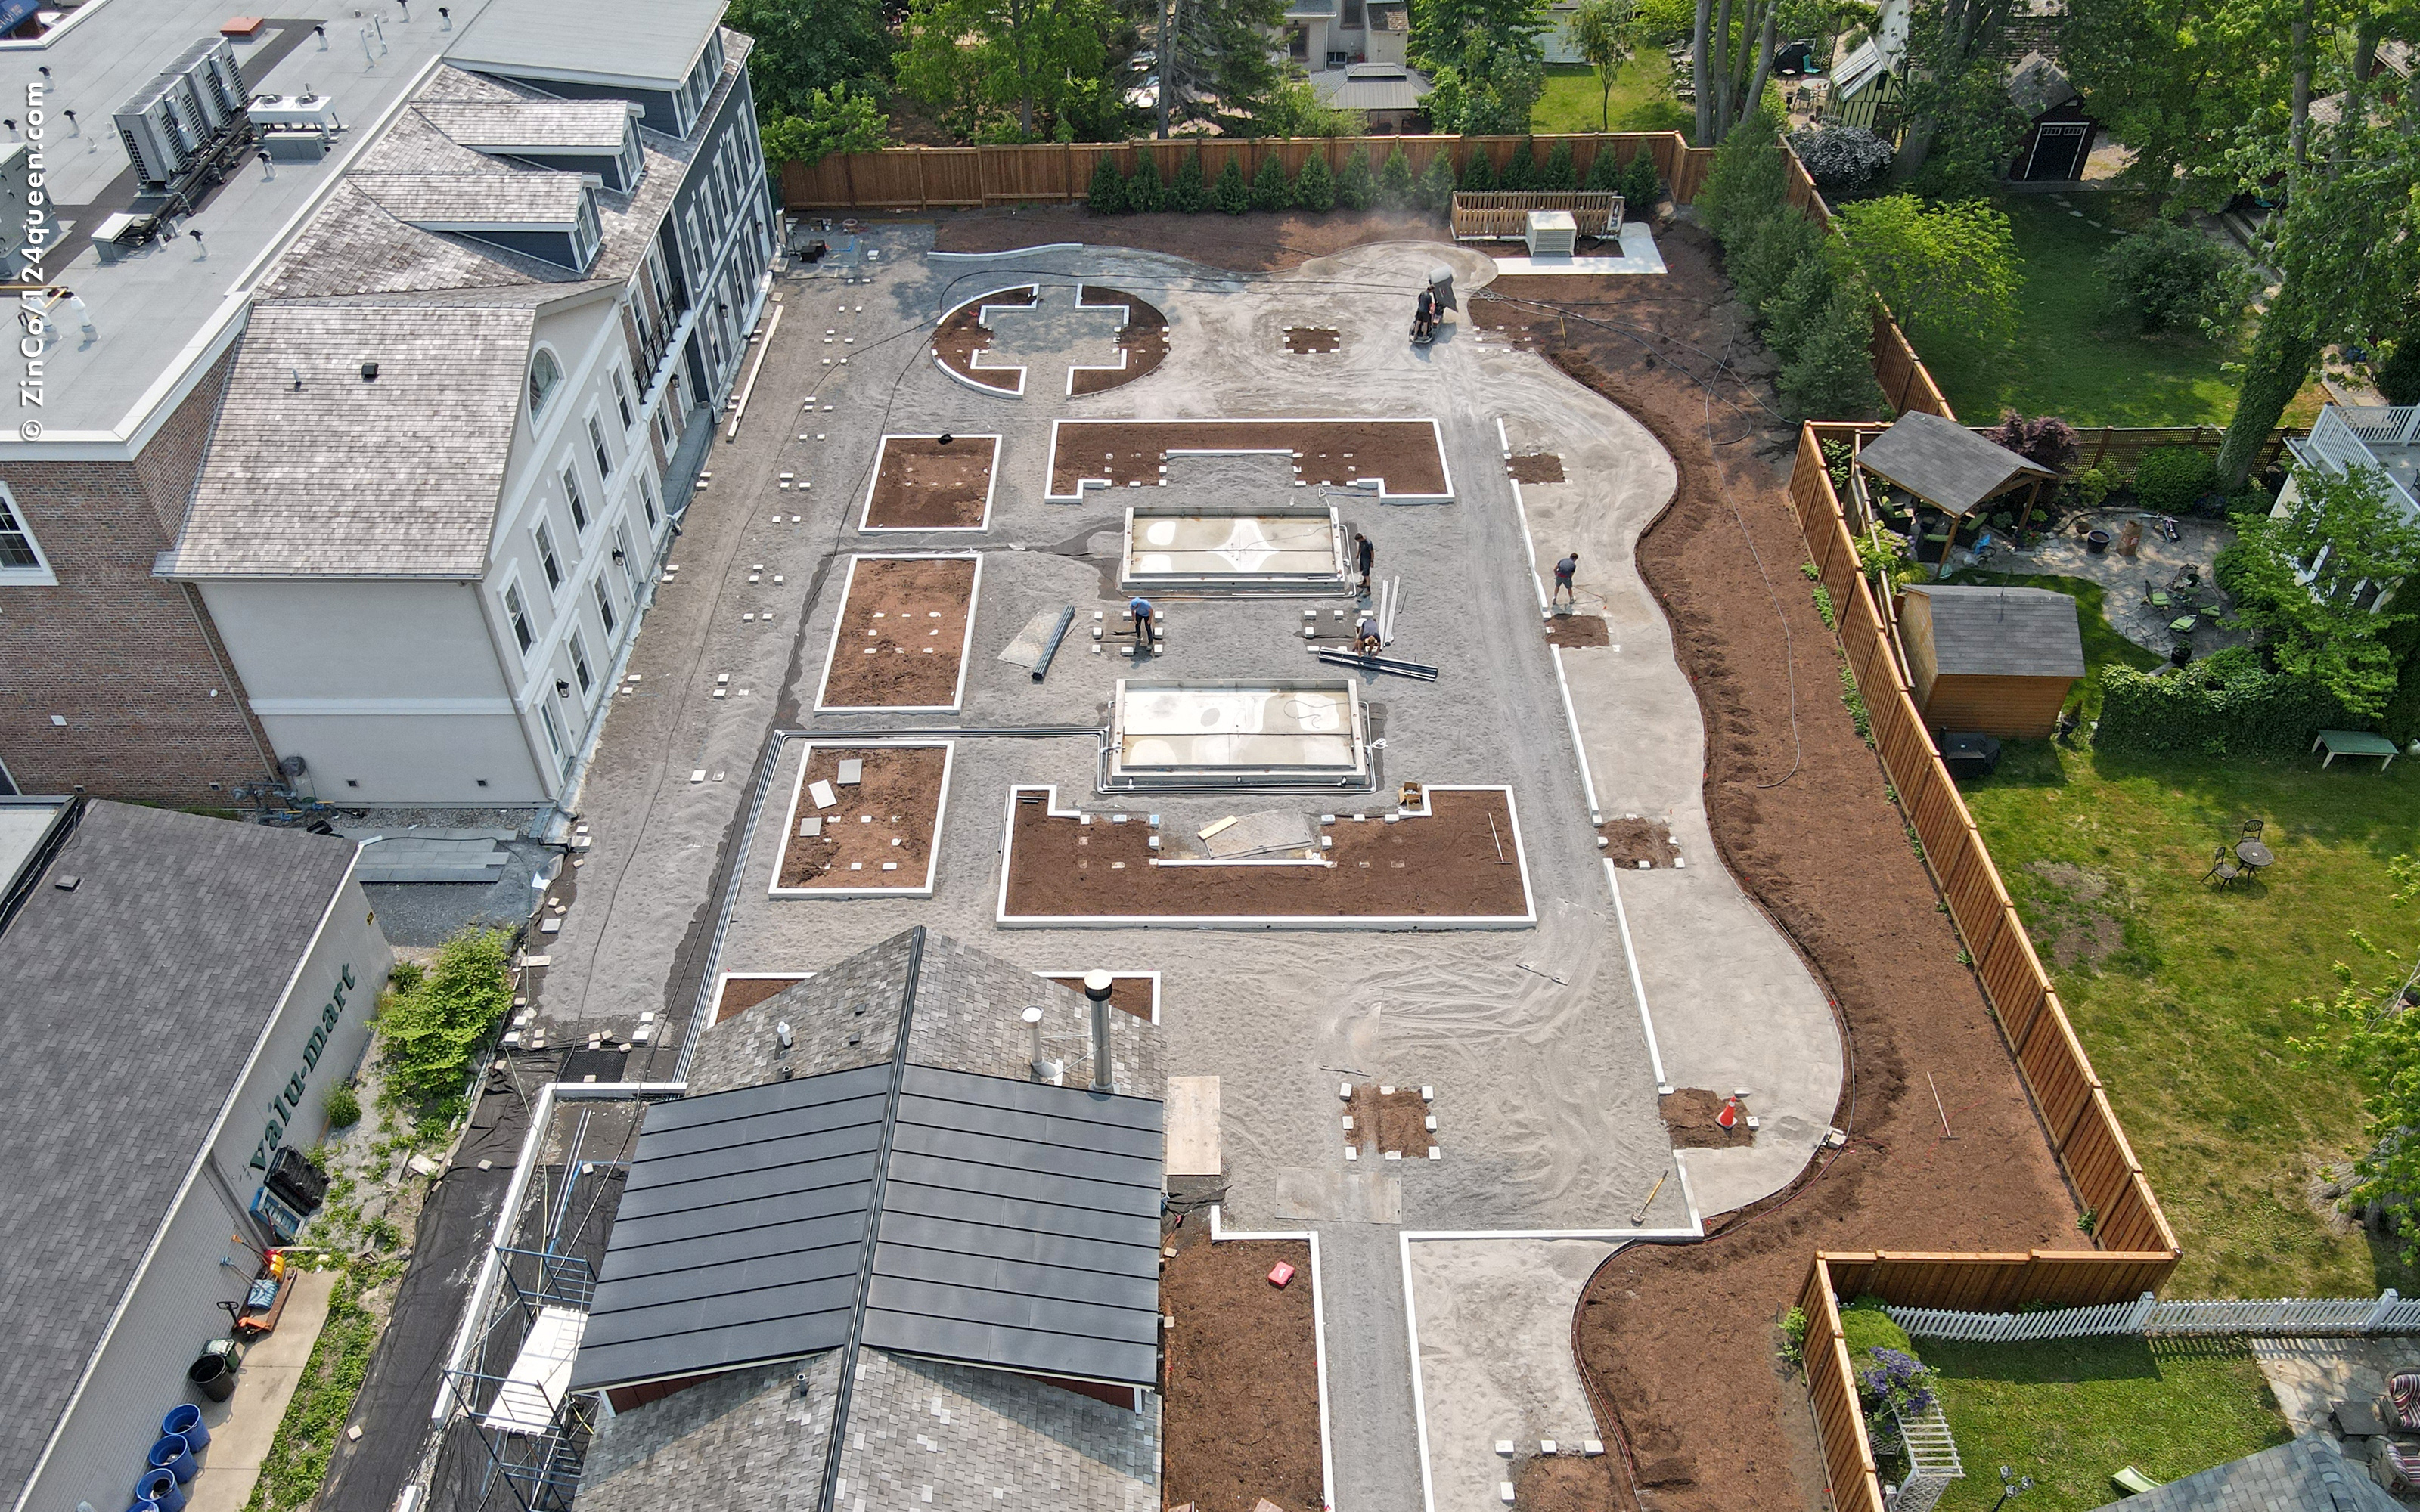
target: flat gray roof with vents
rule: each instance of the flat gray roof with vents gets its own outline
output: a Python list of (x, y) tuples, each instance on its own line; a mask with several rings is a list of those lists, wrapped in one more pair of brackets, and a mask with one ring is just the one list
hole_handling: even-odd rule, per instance
[(726, 0), (585, 0), (574, 16), (556, 0), (489, 0), (479, 17), (464, 28), (447, 54), (448, 61), (462, 68), (509, 73), (539, 68), (552, 74), (574, 73), (611, 78), (665, 82), (676, 88), (722, 19)]
[(571, 1386), (582, 1391), (799, 1357), (851, 1341), (955, 1363), (1145, 1385), (1156, 1381), (1162, 1110), (1157, 1101), (894, 1062), (680, 1099), (648, 1110), (610, 1242)]

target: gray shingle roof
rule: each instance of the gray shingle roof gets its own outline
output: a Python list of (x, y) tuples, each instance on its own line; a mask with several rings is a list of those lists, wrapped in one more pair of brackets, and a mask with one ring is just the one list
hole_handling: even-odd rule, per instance
[[(474, 579), (483, 576), (535, 323), (532, 308), (270, 303), (253, 310), (173, 563), (176, 576), (406, 575)], [(375, 382), (360, 377), (365, 359), (380, 363)]]
[(550, 147), (616, 149), (625, 144), (629, 124), (628, 109), (620, 100), (424, 101), (416, 107), (419, 115), (454, 142), (484, 151), (523, 151)]
[(22, 1220), (0, 1231), (0, 1286), (25, 1324), (11, 1330), (11, 1369), (0, 1373), (0, 1495), (14, 1500), (103, 1330), (353, 859), (354, 841), (95, 800), (46, 877), (77, 876), (73, 892), (40, 883), (0, 939), (0, 1029), (21, 1072), (0, 1106), (0, 1197)]
[(1905, 593), (1929, 599), (1936, 670), (1942, 674), (1963, 674), (2079, 677), (2086, 671), (2075, 601), (2068, 595), (2044, 590), (2009, 587), (1914, 585)]
[(2108, 1504), (2098, 1512), (2397, 1512), (2400, 1504), (2373, 1480), (2365, 1470), (2347, 1461), (2331, 1442), (2308, 1436), (2183, 1477), (2150, 1491)]
[(504, 173), (413, 174), (364, 173), (351, 176), (351, 183), (396, 219), (409, 223), (568, 225), (576, 220), (586, 185), (577, 173), (530, 170)]
[(2017, 480), (2054, 475), (2048, 471), (1988, 440), (1953, 421), (1916, 410), (1901, 416), (1891, 427), (1863, 444), (1858, 459), (1869, 470), (1942, 510), (1962, 517)]

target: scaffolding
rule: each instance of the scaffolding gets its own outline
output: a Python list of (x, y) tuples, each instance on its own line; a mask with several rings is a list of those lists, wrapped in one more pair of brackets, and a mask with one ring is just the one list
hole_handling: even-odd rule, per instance
[(591, 1427), (591, 1404), (567, 1389), (595, 1288), (594, 1273), (586, 1257), (543, 1251), (498, 1247), (498, 1281), (474, 1346), (462, 1365), (445, 1373), (455, 1408), (486, 1450), (477, 1504), (484, 1506), (500, 1482), (525, 1512), (566, 1512), (576, 1492)]

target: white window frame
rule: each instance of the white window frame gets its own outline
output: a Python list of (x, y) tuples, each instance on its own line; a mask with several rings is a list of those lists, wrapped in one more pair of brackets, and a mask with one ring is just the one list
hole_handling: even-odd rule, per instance
[(650, 538), (661, 530), (661, 516), (651, 480), (643, 470), (639, 479), (641, 498)]
[(606, 440), (604, 428), (601, 424), (599, 413), (593, 407), (584, 417), (584, 423), (593, 455), (599, 469), (600, 477), (609, 492), (614, 467), (613, 456)]
[(609, 367), (609, 378), (618, 411), (621, 417), (626, 436), (636, 424), (636, 413), (629, 395), (628, 388), (619, 365)]
[(538, 640), (518, 576), (514, 575), (504, 580), (499, 589), (499, 602), (503, 609), (508, 630), (525, 665)]
[(597, 685), (595, 672), (581, 628), (575, 622), (566, 636), (566, 648), (583, 706), (591, 701)]
[(559, 776), (567, 772), (571, 758), (562, 729), (552, 711), (552, 705), (543, 701), (554, 696), (550, 686), (541, 692), (538, 710), (551, 750), (557, 761)]
[(12, 565), (0, 562), (0, 586), (49, 586), (57, 583), (56, 576), (31, 528), (23, 509), (5, 484), (0, 484), (0, 537), (12, 536), (21, 541), (35, 560), (31, 565)]
[[(554, 395), (560, 393), (567, 378), (567, 374), (558, 354), (548, 345), (541, 343), (534, 347), (525, 374), (524, 395), (529, 404), (531, 428), (534, 435), (538, 432), (540, 420)], [(555, 377), (541, 394), (533, 392), (535, 371), (541, 358), (552, 365)]]
[(632, 599), (634, 615), (642, 594), (641, 566), (632, 548), (626, 523), (617, 523), (615, 528), (616, 545), (622, 555), (622, 563), (626, 582)]
[(559, 595), (568, 579), (562, 566), (560, 555), (554, 544), (549, 520), (542, 517), (533, 526), (532, 534), (537, 549), (542, 572), (549, 581), (551, 600)]
[(567, 506), (574, 523), (576, 538), (583, 540), (592, 522), (585, 499), (578, 478), (576, 462), (566, 460), (562, 468), (560, 480), (566, 491)]
[(592, 580), (605, 639), (609, 646), (618, 638), (621, 623), (621, 615), (614, 602), (608, 573), (599, 572)]

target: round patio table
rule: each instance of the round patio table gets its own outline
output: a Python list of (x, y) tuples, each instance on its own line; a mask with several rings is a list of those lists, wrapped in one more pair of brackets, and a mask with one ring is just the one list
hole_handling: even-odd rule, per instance
[(2273, 863), (2273, 855), (2259, 840), (2246, 839), (2240, 841), (2235, 851), (2242, 864), (2256, 871), (2264, 870)]

